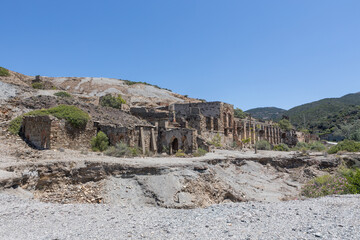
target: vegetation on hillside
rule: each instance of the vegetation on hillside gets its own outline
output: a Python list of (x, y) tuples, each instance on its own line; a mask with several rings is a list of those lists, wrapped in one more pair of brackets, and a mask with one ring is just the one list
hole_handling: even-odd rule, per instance
[(64, 98), (68, 98), (72, 97), (70, 93), (69, 95), (69, 93), (64, 91), (59, 91), (61, 92), (54, 93), (55, 96)]
[(360, 152), (360, 142), (358, 142), (351, 140), (345, 140), (341, 142), (340, 142), (336, 145), (331, 147), (328, 151), (328, 153), (333, 154), (339, 152), (344, 152), (342, 151), (351, 152)]
[(351, 169), (344, 167), (338, 169), (337, 174), (333, 175), (328, 174), (321, 176), (317, 177), (311, 180), (303, 186), (301, 191), (301, 195), (312, 198), (320, 197), (328, 195), (341, 194), (360, 194), (360, 168), (355, 168)]
[(0, 68), (0, 76), (4, 77), (9, 76), (10, 76), (10, 73), (8, 69), (1, 67)]
[(32, 87), (35, 89), (44, 89), (45, 88), (43, 83), (41, 82), (34, 82), (36, 83), (32, 83)]
[(291, 123), (298, 128), (303, 128), (308, 129), (312, 132), (317, 133), (332, 133), (338, 128), (340, 124), (345, 123), (347, 124), (360, 117), (360, 93), (346, 95), (340, 98), (329, 98), (295, 107), (287, 111), (286, 114), (290, 119)]
[(88, 114), (75, 106), (65, 105), (59, 105), (59, 106), (47, 109), (35, 110), (22, 115), (16, 118), (10, 122), (8, 130), (14, 135), (19, 134), (20, 128), (21, 128), (22, 122), (24, 116), (41, 116), (52, 115), (57, 118), (60, 119), (64, 119), (74, 127), (77, 128), (81, 128), (85, 127), (87, 123), (90, 118)]
[(118, 97), (113, 96), (110, 94), (106, 94), (106, 95), (100, 98), (100, 105), (106, 107), (110, 107), (118, 109), (121, 109), (121, 105), (124, 104), (126, 104), (126, 102), (119, 93), (117, 96)]
[(130, 86), (133, 85), (138, 84), (142, 84), (155, 87), (155, 88), (167, 90), (171, 92), (171, 90), (170, 89), (162, 88), (157, 85), (152, 84), (145, 82), (137, 81), (123, 80), (121, 81), (124, 81), (125, 84)]

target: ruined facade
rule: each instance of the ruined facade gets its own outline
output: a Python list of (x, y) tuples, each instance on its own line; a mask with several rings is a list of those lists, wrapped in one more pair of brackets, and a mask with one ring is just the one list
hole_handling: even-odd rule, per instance
[[(220, 102), (207, 102), (203, 103), (177, 103), (164, 107), (156, 108), (132, 107), (127, 112), (119, 110), (113, 110), (106, 108), (98, 109), (98, 111), (111, 112), (111, 117), (98, 118), (92, 121), (82, 130), (74, 129), (63, 120), (59, 120), (50, 116), (28, 116), (24, 117), (22, 129), (23, 134), (36, 148), (43, 149), (62, 147), (77, 149), (84, 147), (89, 147), (90, 139), (100, 131), (104, 132), (108, 137), (111, 145), (123, 142), (132, 147), (139, 147), (144, 154), (148, 152), (167, 152), (171, 154), (181, 150), (188, 154), (195, 151), (200, 147), (209, 151), (211, 145), (220, 146), (225, 148), (236, 147), (252, 147), (258, 140), (266, 140), (273, 145), (283, 142), (291, 145), (296, 144), (296, 139), (289, 138), (289, 133), (284, 133), (273, 123), (269, 121), (260, 121), (252, 118), (242, 119), (235, 118), (233, 105)], [(296, 135), (290, 133), (291, 137)]]

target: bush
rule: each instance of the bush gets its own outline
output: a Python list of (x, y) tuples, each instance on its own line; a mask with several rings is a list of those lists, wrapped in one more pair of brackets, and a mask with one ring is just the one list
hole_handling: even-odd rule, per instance
[(10, 76), (10, 73), (8, 69), (1, 67), (0, 68), (0, 76), (7, 77), (5, 76)]
[(71, 94), (68, 93), (64, 91), (62, 91), (60, 92), (54, 93), (55, 96), (59, 97), (68, 98), (72, 97)]
[(39, 82), (34, 82), (36, 83), (32, 83), (32, 87), (35, 89), (44, 89), (44, 87), (43, 83)]
[(23, 118), (24, 117), (20, 116), (18, 117), (17, 117), (11, 121), (9, 125), (8, 130), (11, 134), (15, 135), (19, 134), (22, 123)]
[(207, 151), (201, 148), (198, 148), (197, 153), (196, 151), (193, 155), (194, 157), (198, 157), (206, 155)]
[(106, 134), (101, 131), (99, 131), (96, 136), (91, 139), (91, 147), (93, 151), (99, 151), (101, 152), (106, 150), (107, 148), (108, 150), (109, 143), (108, 136), (107, 138)]
[(221, 141), (221, 137), (219, 133), (217, 133), (212, 139), (209, 143), (214, 146), (217, 147), (222, 147)]
[(282, 130), (289, 131), (292, 129), (293, 129), (293, 127), (289, 120), (285, 119), (283, 119), (278, 122), (279, 126)]
[(140, 155), (140, 149), (136, 147), (129, 147), (126, 143), (122, 142), (118, 143), (114, 146), (109, 147), (104, 153), (105, 153), (105, 155), (116, 157), (127, 157), (125, 156), (131, 157), (135, 157)]
[(359, 168), (355, 169), (341, 168), (339, 171), (341, 175), (347, 179), (350, 185), (350, 189), (351, 193), (356, 194), (360, 194), (360, 170)]
[(328, 151), (328, 153), (332, 154), (336, 153), (340, 151), (355, 152), (359, 152), (360, 150), (360, 142), (357, 142), (353, 140), (345, 140), (341, 142), (340, 142), (336, 145), (331, 147)]
[(279, 144), (274, 146), (273, 150), (276, 151), (290, 151), (290, 149), (286, 144), (282, 143)]
[(244, 112), (239, 108), (235, 108), (234, 111), (234, 116), (238, 118), (243, 119), (247, 117), (248, 115), (248, 114)]
[(245, 144), (250, 143), (251, 139), (252, 138), (245, 138), (247, 139), (243, 139), (241, 140), (243, 144)]
[(120, 94), (116, 97), (115, 97), (110, 94), (106, 94), (106, 95), (100, 98), (100, 105), (106, 107), (113, 107), (111, 108), (121, 109), (121, 105), (124, 104), (126, 104), (126, 101), (122, 98)]
[(87, 123), (90, 118), (88, 114), (75, 106), (65, 105), (59, 105), (59, 106), (48, 109), (35, 110), (28, 113), (22, 115), (16, 118), (10, 122), (8, 130), (14, 135), (19, 134), (20, 129), (22, 124), (23, 117), (26, 116), (41, 116), (52, 115), (59, 119), (64, 119), (74, 127), (77, 128), (81, 128), (85, 127)]
[(328, 195), (337, 194), (347, 194), (351, 193), (351, 185), (347, 179), (339, 174), (331, 176), (332, 175), (327, 174), (327, 175), (320, 176), (310, 181), (302, 187), (301, 191), (301, 195), (312, 198), (320, 197)]
[(309, 149), (309, 144), (308, 144), (305, 142), (298, 142), (294, 148), (294, 149), (298, 150), (305, 149)]
[(325, 150), (326, 149), (325, 145), (318, 141), (314, 142), (313, 142), (309, 144), (309, 149), (313, 151), (317, 151), (320, 152)]
[(180, 149), (176, 152), (175, 156), (178, 157), (185, 157), (186, 156), (184, 152), (182, 152), (184, 151)]
[(257, 142), (256, 143), (256, 148), (259, 150), (271, 150), (271, 146), (269, 142), (265, 140), (261, 140)]

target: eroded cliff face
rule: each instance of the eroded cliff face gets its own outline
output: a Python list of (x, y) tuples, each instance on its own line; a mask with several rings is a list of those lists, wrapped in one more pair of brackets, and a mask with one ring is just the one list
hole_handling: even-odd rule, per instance
[[(210, 153), (200, 158), (172, 158), (168, 157), (123, 159), (107, 157), (90, 153), (86, 155), (75, 151), (66, 150), (62, 152), (32, 150), (29, 154), (22, 155), (17, 152), (8, 152), (8, 161), (3, 160), (0, 182), (1, 190), (25, 197), (34, 198), (44, 202), (69, 203), (111, 204), (125, 206), (135, 206), (148, 205), (169, 208), (189, 208), (206, 207), (214, 204), (228, 202), (257, 201), (273, 202), (298, 198), (299, 191), (303, 183), (313, 177), (336, 169), (341, 162), (340, 158), (329, 156), (325, 157), (320, 155), (304, 156), (293, 153), (286, 153), (262, 152), (255, 154), (251, 152), (221, 151)], [(349, 163), (358, 161), (359, 156), (346, 156)]]

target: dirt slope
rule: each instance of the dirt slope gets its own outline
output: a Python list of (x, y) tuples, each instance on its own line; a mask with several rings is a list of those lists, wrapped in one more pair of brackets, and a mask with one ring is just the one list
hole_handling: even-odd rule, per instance
[[(140, 106), (162, 106), (177, 102), (198, 102), (199, 100), (186, 97), (182, 95), (174, 93), (169, 90), (160, 88), (149, 84), (139, 83), (123, 80), (111, 78), (81, 77), (45, 77), (41, 76), (40, 80), (48, 84), (45, 85), (61, 90), (64, 90), (68, 92), (82, 97), (95, 99), (109, 93), (121, 94), (124, 99), (131, 105)], [(35, 77), (25, 75), (15, 72), (9, 70), (11, 76), (5, 77), (0, 77), (0, 82), (18, 86), (19, 87), (27, 87), (31, 88), (32, 81)], [(9, 95), (8, 90), (6, 91), (7, 95)], [(9, 94), (12, 96), (15, 94)]]

